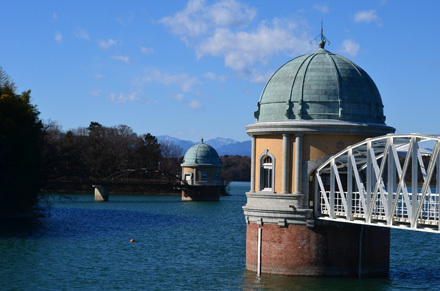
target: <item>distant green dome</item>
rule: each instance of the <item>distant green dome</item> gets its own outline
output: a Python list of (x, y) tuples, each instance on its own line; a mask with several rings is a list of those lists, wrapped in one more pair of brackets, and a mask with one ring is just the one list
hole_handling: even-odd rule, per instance
[(298, 57), (288, 62), (276, 71), (267, 83), (258, 103), (258, 110), (253, 114), (258, 122), (274, 122), (294, 120), (337, 120), (361, 123), (385, 124), (385, 117), (383, 113), (383, 103), (379, 92), (374, 82), (364, 70), (351, 61), (341, 56), (332, 53), (324, 49), (324, 43), (321, 41), (319, 49), (312, 53)]
[(201, 143), (193, 146), (185, 153), (183, 161), (182, 166), (204, 166), (221, 167), (222, 165), (219, 156), (217, 152), (214, 148), (209, 145), (205, 144), (202, 139)]

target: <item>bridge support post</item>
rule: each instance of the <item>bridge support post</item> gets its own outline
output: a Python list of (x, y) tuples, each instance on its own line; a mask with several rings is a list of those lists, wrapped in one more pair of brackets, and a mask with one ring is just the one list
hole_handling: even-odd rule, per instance
[(109, 185), (103, 184), (99, 185), (92, 185), (93, 188), (94, 186), (94, 200), (97, 201), (108, 201), (109, 197)]

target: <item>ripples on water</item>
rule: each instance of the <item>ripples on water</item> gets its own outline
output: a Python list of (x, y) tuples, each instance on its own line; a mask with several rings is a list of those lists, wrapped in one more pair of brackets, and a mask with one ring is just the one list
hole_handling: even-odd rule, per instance
[[(220, 202), (181, 202), (178, 196), (124, 196), (112, 195), (107, 203), (93, 202), (93, 195), (54, 196), (50, 198), (50, 207), (46, 208), (46, 218), (13, 221), (0, 220), (0, 290), (67, 290), (71, 289), (92, 290), (314, 290), (360, 290), (433, 289), (440, 286), (440, 257), (439, 234), (392, 230), (391, 272), (388, 278), (349, 279), (333, 278), (297, 278), (268, 275), (257, 278), (255, 273), (245, 271), (245, 237), (246, 227), (242, 207), (246, 202), (245, 192), (250, 188), (247, 183), (236, 183), (231, 186), (232, 196), (222, 197)], [(132, 237), (136, 242), (130, 243)]]

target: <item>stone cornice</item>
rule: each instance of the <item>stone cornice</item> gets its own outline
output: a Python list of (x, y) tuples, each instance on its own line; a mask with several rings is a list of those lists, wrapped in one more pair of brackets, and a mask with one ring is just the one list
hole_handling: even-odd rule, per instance
[(290, 224), (299, 225), (309, 225), (312, 218), (313, 210), (309, 209), (300, 208), (300, 206), (304, 197), (304, 194), (280, 194), (259, 192), (253, 193), (250, 192), (246, 193), (247, 199), (247, 204), (243, 208), (247, 223), (257, 223), (261, 225), (265, 223), (273, 224), (277, 224), (281, 227), (286, 227)]
[(214, 164), (204, 164), (188, 163), (183, 163), (182, 162), (181, 167), (190, 167), (194, 168), (201, 167), (199, 168), (203, 167), (220, 168), (222, 167), (222, 165)]
[(395, 128), (383, 124), (367, 123), (359, 123), (333, 120), (319, 121), (315, 120), (305, 121), (298, 121), (265, 122), (259, 122), (246, 126), (247, 134), (251, 136), (258, 135), (285, 134), (337, 134), (360, 135), (364, 135), (368, 136), (375, 135), (383, 135), (395, 132)]

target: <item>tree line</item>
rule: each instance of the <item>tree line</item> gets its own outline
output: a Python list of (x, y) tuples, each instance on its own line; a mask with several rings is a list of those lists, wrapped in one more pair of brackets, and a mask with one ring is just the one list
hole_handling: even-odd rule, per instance
[[(44, 170), (48, 179), (55, 179), (59, 177), (73, 178), (78, 177), (85, 179), (90, 178), (105, 181), (116, 174), (125, 172), (137, 176), (142, 175), (143, 178), (154, 178), (157, 173), (173, 178), (181, 175), (181, 165), (185, 151), (179, 146), (171, 142), (163, 142), (159, 143), (155, 136), (149, 133), (141, 135), (136, 134), (128, 125), (121, 125), (110, 127), (104, 126), (97, 122), (91, 122), (89, 126), (63, 132), (55, 122), (50, 122), (44, 126), (42, 155)], [(250, 181), (250, 157), (234, 156), (225, 155), (220, 157), (223, 166), (222, 173), (222, 179), (226, 181)]]
[(136, 134), (128, 125), (121, 125), (108, 127), (92, 121), (88, 127), (82, 127), (64, 132), (56, 123), (52, 122), (45, 126), (43, 133), (43, 142), (42, 155), (44, 171), (49, 179), (61, 177), (75, 177), (106, 181), (117, 173), (132, 172), (141, 170), (148, 176), (159, 170), (174, 175), (178, 175), (183, 151), (180, 147), (167, 143), (159, 144), (156, 138), (149, 133), (141, 135)]
[[(184, 153), (181, 147), (170, 142), (160, 142), (150, 133), (138, 135), (128, 125), (106, 126), (94, 121), (87, 126), (65, 131), (54, 121), (43, 123), (39, 118), (40, 111), (30, 101), (30, 90), (18, 94), (12, 79), (0, 68), (0, 216), (10, 213), (27, 212), (37, 204), (40, 189), (49, 189), (54, 181), (70, 181), (74, 183), (81, 180), (110, 181), (111, 177), (128, 174), (143, 179), (154, 178), (158, 175), (170, 178), (181, 175), (181, 165)], [(224, 156), (220, 158), (224, 164), (223, 179), (229, 181), (250, 181), (250, 158), (237, 156)]]
[(231, 155), (225, 155), (219, 157), (223, 165), (222, 172), (222, 179), (226, 181), (250, 181), (250, 176), (251, 158), (247, 156)]
[[(158, 194), (153, 191), (179, 194), (173, 185), (179, 182), (184, 151), (180, 146), (168, 141), (159, 143), (156, 137), (149, 133), (140, 135), (136, 134), (128, 125), (121, 125), (109, 127), (104, 126), (97, 122), (91, 122), (88, 127), (81, 127), (65, 132), (53, 121), (43, 125), (41, 156), (43, 173), (46, 178), (46, 191), (91, 191), (90, 183), (79, 183), (82, 181), (100, 183), (111, 183), (112, 179), (119, 178), (118, 191), (130, 193), (132, 192)], [(250, 181), (250, 157), (234, 156), (220, 156), (223, 165), (221, 177), (225, 181)], [(132, 181), (142, 181), (158, 181), (167, 186), (159, 187), (136, 187), (132, 185), (120, 186), (124, 179)]]

